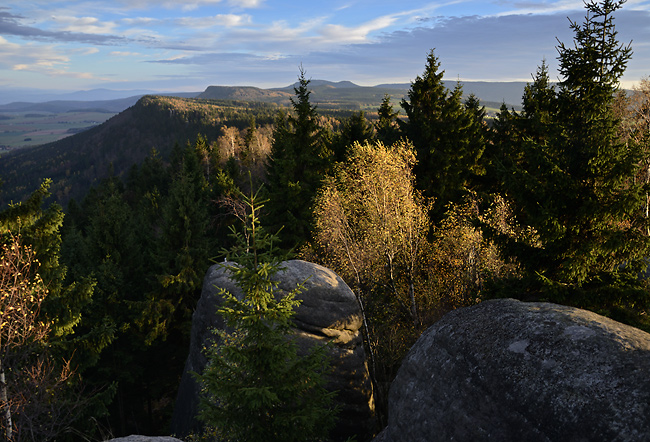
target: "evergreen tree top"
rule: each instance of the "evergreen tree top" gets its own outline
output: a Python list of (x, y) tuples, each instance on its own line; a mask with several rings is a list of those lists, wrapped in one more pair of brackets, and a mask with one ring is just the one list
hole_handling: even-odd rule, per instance
[(600, 3), (593, 1), (585, 3), (587, 14), (583, 23), (579, 24), (570, 20), (570, 26), (575, 35), (573, 47), (569, 47), (560, 41), (558, 47), (560, 66), (559, 71), (563, 79), (560, 84), (565, 93), (587, 94), (595, 90), (604, 90), (610, 92), (618, 89), (620, 79), (623, 74), (632, 55), (631, 44), (624, 45), (617, 40), (617, 33), (614, 23), (614, 12), (623, 6), (625, 0), (606, 0)]
[(449, 91), (443, 82), (444, 70), (440, 70), (440, 63), (433, 49), (428, 52), (424, 74), (417, 77), (412, 83), (408, 95), (409, 100), (402, 99), (401, 105), (406, 112), (409, 118), (413, 118), (418, 113), (422, 112), (426, 113), (439, 111), (442, 101), (449, 93)]
[(296, 114), (296, 118), (298, 123), (304, 122), (305, 120), (314, 118), (316, 115), (316, 106), (311, 104), (310, 99), (311, 91), (308, 86), (311, 80), (306, 78), (306, 73), (301, 65), (298, 86), (294, 88), (295, 97), (290, 98), (293, 108)]

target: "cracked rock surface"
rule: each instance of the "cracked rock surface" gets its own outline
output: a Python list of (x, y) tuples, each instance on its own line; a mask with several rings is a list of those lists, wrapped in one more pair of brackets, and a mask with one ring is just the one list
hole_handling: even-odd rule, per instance
[(388, 425), (380, 437), (383, 442), (454, 441), (631, 441), (650, 440), (650, 334), (585, 310), (547, 303), (527, 303), (509, 299), (489, 301), (449, 313), (425, 332), (407, 355), (390, 389)]

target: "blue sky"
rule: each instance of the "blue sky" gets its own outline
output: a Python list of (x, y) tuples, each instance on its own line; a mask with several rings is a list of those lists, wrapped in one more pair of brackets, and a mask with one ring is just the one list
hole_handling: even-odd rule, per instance
[[(310, 78), (335, 81), (348, 80), (364, 86), (385, 83), (408, 83), (423, 71), (427, 52), (434, 47), (448, 80), (527, 81), (544, 58), (553, 70), (557, 64), (556, 37), (569, 44), (573, 36), (567, 17), (581, 22), (585, 12), (582, 0), (507, 1), (319, 0), (114, 0), (110, 1), (4, 0), (0, 5), (0, 88), (30, 88), (71, 91), (98, 88), (174, 91), (200, 91), (211, 85), (251, 85), (261, 87), (283, 87), (295, 82), (301, 64)], [(650, 74), (650, 0), (629, 0), (615, 18), (620, 41), (632, 43), (634, 54), (624, 78), (625, 87)]]

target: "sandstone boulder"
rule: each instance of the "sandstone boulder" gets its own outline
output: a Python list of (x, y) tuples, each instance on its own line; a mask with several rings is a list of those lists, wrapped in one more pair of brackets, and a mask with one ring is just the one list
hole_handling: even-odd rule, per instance
[(381, 435), (383, 442), (453, 441), (650, 441), (650, 334), (587, 311), (546, 303), (525, 303), (513, 300), (495, 300), (449, 313), (422, 335), (406, 357), (390, 390), (388, 426)]
[[(299, 350), (303, 352), (315, 344), (333, 341), (331, 356), (335, 369), (328, 382), (328, 389), (338, 391), (337, 400), (341, 407), (340, 419), (333, 435), (336, 440), (343, 440), (352, 435), (358, 435), (358, 440), (364, 440), (374, 429), (374, 405), (361, 332), (362, 319), (355, 296), (343, 280), (330, 270), (319, 265), (299, 260), (284, 262), (285, 269), (278, 274), (279, 288), (286, 292), (293, 290), (301, 282), (304, 286), (304, 291), (296, 297), (302, 301), (293, 319), (296, 329)], [(222, 265), (216, 264), (209, 269), (204, 280), (202, 294), (192, 318), (191, 344), (172, 419), (172, 433), (183, 436), (200, 429), (200, 424), (196, 419), (199, 400), (199, 388), (191, 373), (201, 373), (207, 362), (202, 350), (214, 337), (212, 328), (224, 329), (224, 323), (217, 310), (222, 301), (218, 289), (223, 288), (239, 297), (241, 294)]]

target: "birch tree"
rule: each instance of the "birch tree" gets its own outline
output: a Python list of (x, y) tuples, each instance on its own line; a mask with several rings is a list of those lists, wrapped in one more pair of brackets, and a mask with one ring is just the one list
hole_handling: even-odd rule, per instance
[(11, 397), (9, 384), (21, 374), (21, 366), (30, 355), (34, 345), (45, 340), (49, 330), (49, 324), (39, 320), (40, 307), (48, 292), (37, 272), (39, 264), (31, 247), (22, 245), (18, 235), (9, 235), (9, 241), (2, 246), (2, 260), (0, 264), (0, 404), (4, 436), (7, 441), (14, 441), (14, 427), (12, 419), (12, 410), (18, 405), (18, 401)]

